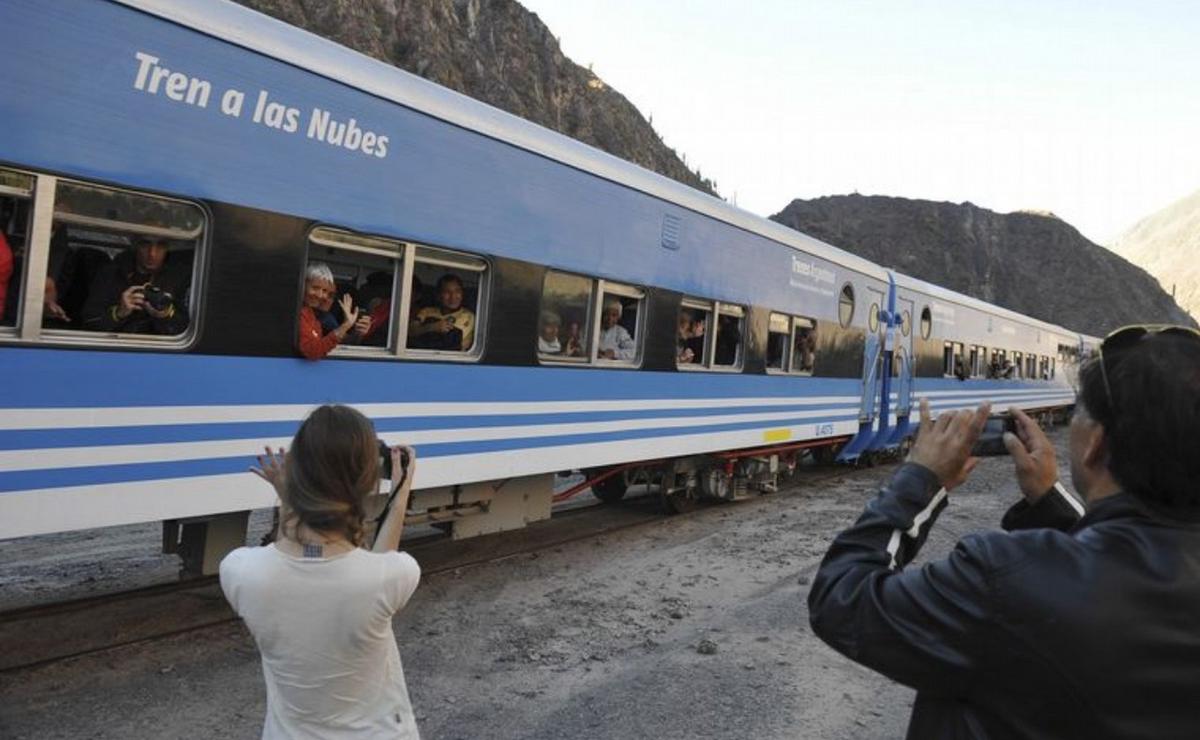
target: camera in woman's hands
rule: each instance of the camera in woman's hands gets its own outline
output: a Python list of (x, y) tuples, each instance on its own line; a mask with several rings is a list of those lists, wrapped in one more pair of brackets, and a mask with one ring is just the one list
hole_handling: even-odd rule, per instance
[[(381, 439), (378, 443), (380, 458), (381, 478), (387, 480), (394, 481), (392, 463), (391, 448), (384, 442)], [(407, 472), (410, 462), (408, 451), (406, 449), (400, 448), (400, 454), (402, 470), (400, 472), (400, 481), (402, 482), (407, 476)]]

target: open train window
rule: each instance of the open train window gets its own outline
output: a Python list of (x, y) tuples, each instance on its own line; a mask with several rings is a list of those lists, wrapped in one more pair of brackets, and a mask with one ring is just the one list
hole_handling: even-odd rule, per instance
[(606, 365), (635, 366), (640, 361), (645, 319), (645, 296), (641, 288), (550, 270), (545, 275), (536, 342), (539, 360), (545, 363), (570, 363)]
[[(319, 300), (320, 304), (312, 307), (327, 333), (346, 320), (345, 306), (359, 315), (357, 325), (347, 333), (335, 352), (339, 354), (392, 354), (396, 345), (396, 323), (394, 317), (397, 311), (404, 257), (404, 244), (392, 239), (363, 235), (328, 227), (319, 227), (310, 232), (304, 301)], [(319, 296), (310, 296), (311, 283), (323, 281), (310, 279), (309, 275), (319, 275), (324, 267), (333, 280), (332, 290), (321, 291)]]
[(794, 373), (809, 375), (813, 374), (817, 352), (817, 326), (814, 320), (801, 317), (793, 317), (793, 324), (791, 363), (790, 370)]
[(1024, 377), (1024, 372), (1023, 353), (1015, 350), (1012, 354), (1012, 372), (1008, 374), (1006, 366), (1006, 377), (1017, 379)]
[(922, 309), (920, 320), (920, 332), (921, 338), (927, 340), (930, 338), (932, 331), (932, 318), (930, 308), (927, 306)]
[(741, 306), (718, 303), (717, 318), (715, 329), (715, 344), (713, 358), (713, 368), (733, 369), (741, 367), (745, 317), (745, 311)]
[(406, 349), (410, 352), (437, 354), (448, 359), (455, 358), (477, 357), (481, 351), (482, 324), (481, 307), (486, 305), (487, 263), (481, 258), (456, 252), (425, 246), (416, 246), (414, 250), (409, 297)]
[(783, 372), (787, 370), (790, 343), (791, 325), (791, 318), (785, 314), (771, 313), (769, 318), (767, 352), (767, 370)]
[(544, 279), (539, 329), (537, 341), (539, 359), (543, 361), (586, 363), (590, 357), (591, 335), (589, 322), (593, 300), (594, 279), (555, 271), (547, 271)]
[(644, 293), (637, 288), (601, 280), (600, 291), (601, 298), (596, 325), (598, 329), (595, 358), (600, 363), (634, 365), (640, 360), (641, 327), (644, 317)]
[(769, 319), (767, 368), (768, 372), (787, 372), (808, 375), (812, 374), (815, 363), (817, 348), (816, 322), (810, 318), (790, 316), (778, 313), (771, 313)]
[[(682, 300), (679, 324), (677, 366), (681, 369), (696, 369), (735, 370), (742, 367), (746, 311), (742, 306), (690, 298)], [(690, 327), (684, 330), (685, 319), (690, 323)]]
[(131, 345), (152, 343), (182, 346), (190, 337), (197, 309), (195, 298), (200, 294), (193, 278), (201, 272), (206, 215), (198, 205), (177, 199), (50, 177), (46, 177), (45, 189), (53, 185), (54, 203), (48, 221), (39, 226), (37, 214), (30, 230), (30, 276), (25, 288), (42, 294), (37, 319), (24, 315), (22, 322), (40, 321), (40, 335), (65, 341)]
[(1026, 364), (1026, 377), (1030, 379), (1036, 379), (1041, 377), (1041, 374), (1038, 369), (1038, 359), (1036, 355), (1031, 354), (1027, 355)]
[(977, 345), (972, 345), (970, 351), (970, 370), (972, 377), (978, 377), (982, 378), (987, 376), (987, 352), (985, 347)]
[(946, 377), (957, 377), (960, 379), (965, 379), (968, 373), (963, 354), (964, 348), (963, 343), (953, 342), (945, 342), (943, 352), (943, 375)]
[[(0, 169), (0, 328), (17, 326), (25, 292), (25, 268), (28, 263), (27, 259), (34, 191), (34, 176), (12, 170)], [(47, 292), (52, 301), (54, 296)]]
[(713, 303), (686, 298), (681, 305), (678, 320), (677, 345), (677, 366), (683, 368), (699, 368), (706, 367), (709, 361), (710, 331)]
[(853, 319), (855, 306), (855, 296), (853, 288), (850, 283), (845, 283), (842, 288), (839, 296), (838, 313), (840, 326), (847, 329), (851, 324)]

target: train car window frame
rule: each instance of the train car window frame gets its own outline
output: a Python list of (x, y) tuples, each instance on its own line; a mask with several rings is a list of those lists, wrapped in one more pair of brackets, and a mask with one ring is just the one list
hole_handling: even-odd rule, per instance
[(1013, 351), (1011, 354), (1013, 373), (1009, 379), (1024, 379), (1024, 354), (1019, 351)]
[[(597, 278), (593, 290), (594, 305), (592, 315), (590, 362), (598, 367), (610, 367), (639, 368), (642, 362), (646, 319), (646, 302), (644, 289), (630, 285)], [(628, 360), (599, 357), (599, 346), (602, 330), (602, 319), (608, 295), (635, 300), (638, 316), (634, 320), (635, 330), (631, 338), (635, 345), (633, 358)], [(629, 307), (622, 302), (623, 312)]]
[[(19, 328), (7, 327), (0, 337), (25, 342), (41, 342), (84, 347), (117, 347), (179, 351), (191, 347), (198, 337), (203, 311), (202, 299), (209, 252), (211, 214), (203, 203), (180, 196), (69, 177), (62, 177), (14, 168), (3, 169), (33, 177), (32, 214), (28, 225), (20, 286)], [(169, 274), (164, 266), (161, 274), (187, 281), (181, 296), (159, 289), (159, 300), (169, 300), (159, 321), (169, 321), (181, 311), (186, 314), (187, 324), (176, 334), (90, 329), (83, 327), (83, 310), (90, 302), (101, 275), (143, 240), (166, 242), (167, 256), (178, 255)], [(69, 322), (47, 313), (46, 289), (50, 280), (62, 282), (64, 274), (48, 275), (51, 269), (67, 269), (74, 273), (71, 286), (54, 286), (60, 302), (66, 302), (68, 288), (77, 305), (70, 305)], [(53, 251), (60, 236), (61, 261), (55, 268)], [(113, 203), (126, 207), (121, 217), (115, 217)], [(104, 216), (95, 215), (100, 204), (104, 206)], [(51, 321), (70, 326), (47, 325)]]
[[(23, 319), (27, 312), (26, 304), (29, 299), (29, 280), (34, 224), (37, 201), (38, 179), (37, 174), (12, 168), (0, 168), (0, 197), (12, 200), (13, 208), (8, 220), (0, 223), (0, 233), (5, 234), (5, 242), (9, 245), (12, 268), (6, 287), (5, 302), (12, 306), (0, 306), (4, 315), (0, 329), (0, 338), (7, 339), (28, 338), (21, 335), (24, 324)], [(14, 244), (16, 234), (8, 230), (10, 223), (15, 224), (24, 205), (24, 229), (21, 242)], [(44, 280), (35, 299), (35, 306), (42, 307), (44, 300)], [(35, 323), (40, 327), (41, 321), (40, 309)], [(44, 275), (47, 267), (43, 264), (40, 270)]]
[[(388, 323), (383, 346), (357, 344), (343, 341), (330, 352), (329, 357), (397, 358), (401, 353), (401, 337), (406, 337), (409, 304), (412, 297), (405, 290), (408, 261), (414, 250), (411, 244), (403, 240), (379, 235), (365, 234), (330, 225), (318, 225), (309, 230), (306, 245), (305, 271), (314, 262), (330, 263), (328, 258), (313, 257), (312, 245), (332, 250), (362, 254), (387, 259), (393, 262)], [(370, 283), (365, 280), (361, 285), (357, 284), (352, 288), (356, 293)], [(340, 301), (342, 295), (334, 293), (334, 306)], [(361, 311), (367, 308), (356, 302), (355, 307)], [(339, 271), (330, 266), (336, 276)]]
[[(768, 321), (768, 339), (766, 371), (770, 374), (787, 374), (790, 366), (790, 358), (793, 341), (793, 317), (783, 313), (771, 312)], [(773, 337), (782, 337), (782, 344), (779, 350), (779, 357), (777, 366), (771, 363), (772, 345)]]
[(871, 333), (878, 333), (880, 326), (880, 306), (876, 303), (872, 303), (870, 307), (868, 318), (868, 327)]
[[(709, 369), (718, 372), (741, 372), (744, 365), (745, 329), (747, 309), (739, 304), (727, 303), (716, 301), (715, 306), (714, 319), (712, 328), (713, 340), (706, 349), (710, 362)], [(721, 342), (721, 320), (723, 316), (737, 317), (736, 326), (738, 334), (732, 363), (717, 363), (716, 354)]]
[(923, 340), (929, 340), (932, 333), (932, 315), (929, 306), (923, 307), (920, 319), (920, 335)]
[(690, 362), (681, 362), (677, 353), (676, 368), (683, 371), (698, 372), (710, 370), (710, 359), (715, 350), (715, 341), (712, 341), (715, 336), (713, 328), (716, 323), (716, 301), (685, 297), (680, 302), (680, 311), (687, 310), (693, 312), (693, 325), (696, 320), (695, 315), (697, 311), (705, 314), (703, 321), (704, 330), (700, 356), (695, 358)]
[[(488, 310), (492, 269), (490, 263), (484, 256), (418, 243), (410, 243), (405, 255), (404, 284), (404, 293), (405, 300), (401, 301), (401, 314), (405, 324), (398, 329), (402, 335), (398, 341), (398, 356), (410, 359), (435, 359), (440, 361), (477, 362), (483, 354), (488, 324)], [(475, 287), (473, 341), (469, 348), (462, 350), (410, 347), (408, 343), (412, 340), (410, 323), (414, 320), (411, 304), (414, 298), (413, 286), (418, 265), (434, 265), (449, 270), (474, 273)], [(464, 296), (469, 289), (462, 275), (454, 273), (464, 285)], [(460, 307), (468, 307), (465, 301)]]
[(839, 324), (843, 329), (848, 328), (852, 325), (856, 306), (855, 293), (852, 283), (846, 282), (842, 287), (838, 299), (838, 318)]
[[(592, 336), (593, 308), (595, 304), (598, 282), (596, 278), (563, 270), (547, 269), (543, 277), (539, 307), (539, 318), (538, 333), (534, 340), (538, 348), (537, 357), (539, 364), (557, 366), (590, 366), (593, 349)], [(587, 294), (580, 307), (570, 307), (572, 311), (582, 310), (578, 320), (573, 320), (573, 314), (567, 314), (562, 303), (556, 303), (552, 306), (547, 305), (547, 286), (551, 281), (561, 279), (565, 281), (579, 281), (587, 285)], [(547, 314), (552, 314), (558, 321), (559, 330), (555, 338), (561, 350), (557, 353), (541, 352), (539, 341), (543, 317)], [(571, 338), (563, 333), (572, 324), (579, 324), (577, 340), (581, 343), (577, 354), (567, 354), (565, 342)]]
[[(790, 363), (788, 373), (808, 377), (813, 375), (817, 355), (816, 344), (818, 325), (817, 320), (807, 317), (791, 316), (792, 329), (790, 337), (791, 351)], [(814, 346), (812, 352), (812, 361), (810, 366), (805, 370), (802, 360), (798, 362), (798, 354), (795, 350), (801, 329), (809, 329), (814, 340)]]
[(943, 377), (958, 377), (957, 368), (960, 361), (965, 362), (964, 356), (965, 348), (962, 342), (945, 341), (943, 349)]

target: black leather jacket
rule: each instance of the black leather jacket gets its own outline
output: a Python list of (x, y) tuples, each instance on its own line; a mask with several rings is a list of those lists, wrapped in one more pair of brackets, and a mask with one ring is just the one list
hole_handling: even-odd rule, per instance
[(846, 656), (918, 691), (907, 735), (911, 738), (1200, 738), (1200, 525), (1161, 518), (1127, 493), (1100, 500), (1079, 520), (1062, 495), (1047, 494), (1033, 508), (1021, 503), (1004, 517), (1006, 530), (965, 536), (947, 558), (905, 571), (947, 500), (931, 471), (906, 463), (868, 506), (857, 522), (835, 539), (819, 570), (808, 597), (813, 632)]

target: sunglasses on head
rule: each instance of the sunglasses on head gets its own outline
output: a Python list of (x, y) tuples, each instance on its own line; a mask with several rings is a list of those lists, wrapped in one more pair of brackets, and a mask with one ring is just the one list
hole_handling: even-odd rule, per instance
[(1106, 351), (1110, 357), (1115, 353), (1131, 348), (1148, 336), (1163, 334), (1178, 336), (1200, 342), (1200, 330), (1178, 325), (1132, 325), (1117, 329), (1107, 335), (1100, 345), (1098, 355), (1100, 369), (1109, 409), (1115, 414), (1116, 409), (1107, 372), (1105, 355)]

